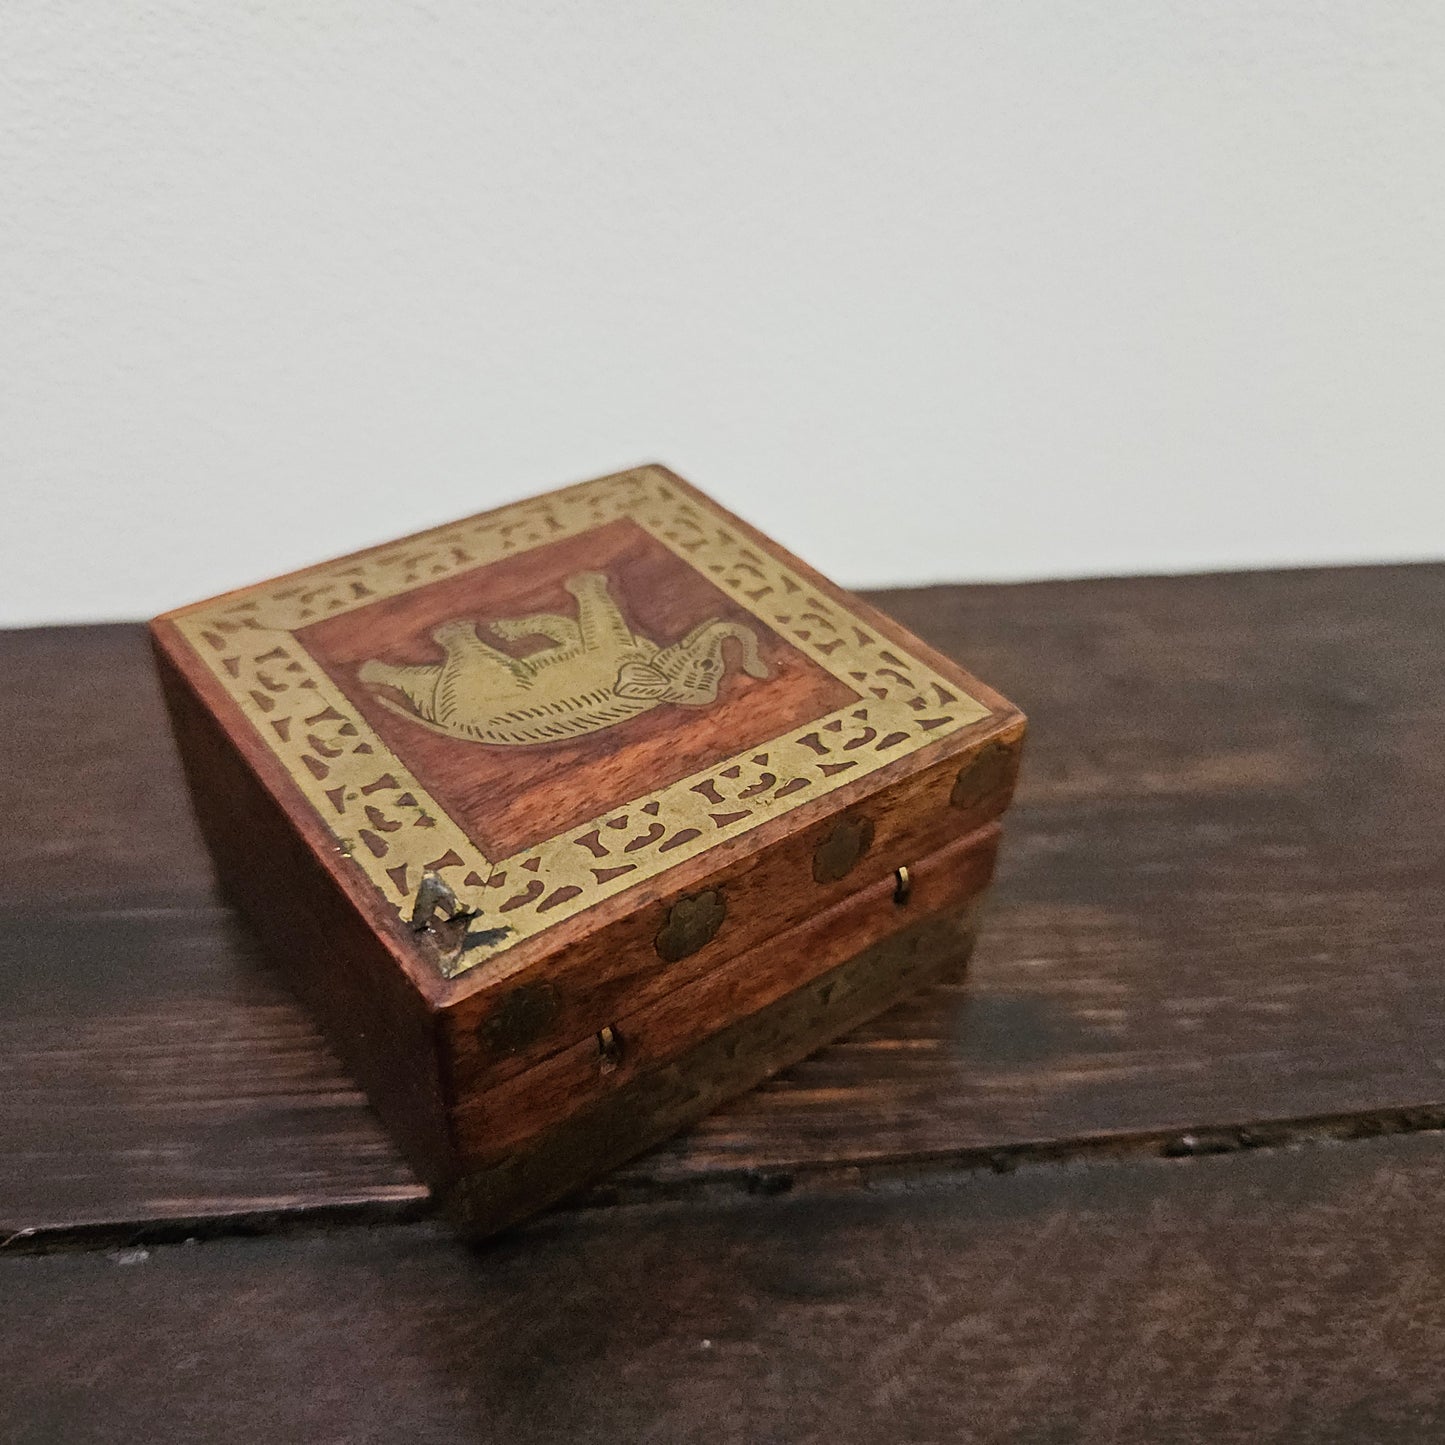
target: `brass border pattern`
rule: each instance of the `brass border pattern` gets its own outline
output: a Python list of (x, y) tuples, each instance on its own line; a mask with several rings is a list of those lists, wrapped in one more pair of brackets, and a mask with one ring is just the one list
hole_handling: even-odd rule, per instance
[[(641, 468), (525, 501), (173, 614), (173, 621), (335, 835), (339, 846), (404, 917), (409, 915), (424, 873), (437, 873), (475, 916), (468, 946), (441, 971), (452, 978), (564, 919), (828, 791), (871, 773), (988, 715), (988, 709), (885, 639), (745, 538), (721, 515), (653, 468)], [(511, 857), (490, 861), (429, 794), (294, 635), (312, 623), (624, 518), (634, 522), (854, 692), (857, 699), (834, 712), (610, 811)]]

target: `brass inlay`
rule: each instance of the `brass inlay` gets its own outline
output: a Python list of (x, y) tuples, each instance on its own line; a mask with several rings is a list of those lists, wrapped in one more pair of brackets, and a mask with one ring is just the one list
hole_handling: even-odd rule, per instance
[(814, 880), (821, 884), (839, 881), (849, 873), (871, 846), (875, 831), (871, 818), (842, 818), (815, 851), (812, 868)]
[(477, 1027), (478, 1042), (491, 1053), (502, 1055), (513, 1055), (533, 1045), (551, 1025), (561, 1006), (554, 986), (545, 982), (523, 983), (509, 991)]
[[(337, 848), (409, 919), (424, 875), (439, 875), (473, 918), (464, 947), (437, 960), (448, 977), (494, 959), (517, 942), (801, 804), (856, 780), (987, 716), (987, 710), (753, 544), (716, 511), (653, 468), (643, 468), (527, 501), (186, 610), (173, 616), (177, 626), (337, 838)], [(856, 699), (828, 715), (624, 804), (508, 858), (492, 859), (451, 819), (294, 635), (307, 625), (625, 518), (641, 527), (760, 621), (853, 690)]]
[(988, 798), (994, 798), (1004, 783), (1014, 763), (1013, 754), (1007, 744), (995, 741), (986, 745), (958, 773), (950, 794), (950, 803), (956, 807), (967, 809), (977, 806)]
[(726, 899), (720, 890), (710, 889), (696, 895), (682, 898), (672, 905), (667, 922), (657, 935), (655, 942), (656, 951), (666, 962), (676, 962), (698, 951), (716, 936), (726, 915)]
[(609, 578), (590, 571), (569, 577), (563, 585), (578, 601), (577, 619), (547, 613), (491, 622), (490, 631), (505, 640), (548, 637), (553, 645), (515, 659), (478, 638), (475, 623), (462, 618), (442, 624), (431, 635), (447, 656), (440, 664), (395, 665), (373, 659), (363, 664), (358, 675), (366, 683), (395, 690), (409, 701), (409, 709), (382, 691), (377, 700), (410, 720), (459, 739), (499, 745), (536, 745), (564, 741), (611, 726), (666, 703), (697, 707), (714, 703), (725, 668), (723, 645), (729, 638), (739, 643), (744, 671), (756, 679), (768, 677), (752, 628), (723, 620), (704, 622), (668, 648), (633, 632), (610, 592)]

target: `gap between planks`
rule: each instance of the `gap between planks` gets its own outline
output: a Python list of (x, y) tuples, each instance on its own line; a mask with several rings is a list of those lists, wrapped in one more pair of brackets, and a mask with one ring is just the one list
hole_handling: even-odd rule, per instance
[[(684, 1181), (633, 1181), (615, 1185), (604, 1182), (537, 1217), (538, 1222), (577, 1213), (684, 1203), (715, 1204), (791, 1194), (906, 1189), (978, 1173), (1004, 1174), (1076, 1164), (1169, 1162), (1252, 1152), (1280, 1152), (1324, 1145), (1339, 1145), (1403, 1135), (1445, 1135), (1445, 1102), (1374, 1111), (1188, 1129), (1144, 1131), (886, 1158), (859, 1164), (735, 1170)], [(110, 1251), (198, 1243), (219, 1239), (281, 1237), (415, 1224), (435, 1218), (433, 1203), (428, 1195), (407, 1194), (396, 1198), (144, 1220), (26, 1226), (0, 1238), (0, 1258), (57, 1253)], [(530, 1227), (525, 1224), (498, 1237), (512, 1237)]]

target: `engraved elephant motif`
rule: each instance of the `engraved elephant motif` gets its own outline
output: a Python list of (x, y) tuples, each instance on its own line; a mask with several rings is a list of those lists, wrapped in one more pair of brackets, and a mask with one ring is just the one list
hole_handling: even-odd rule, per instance
[(509, 656), (480, 639), (473, 621), (454, 620), (437, 627), (431, 637), (447, 654), (441, 664), (399, 665), (372, 659), (358, 669), (362, 682), (400, 692), (410, 707), (379, 691), (376, 698), (399, 715), (450, 737), (503, 745), (537, 745), (573, 739), (616, 724), (665, 703), (697, 707), (713, 703), (726, 670), (724, 643), (737, 642), (744, 672), (757, 679), (769, 676), (754, 631), (745, 625), (720, 619), (704, 622), (667, 648), (633, 632), (611, 595), (607, 576), (596, 571), (571, 575), (563, 585), (578, 603), (576, 619), (549, 612), (493, 622), (489, 630), (506, 641), (545, 636), (553, 645), (523, 657)]

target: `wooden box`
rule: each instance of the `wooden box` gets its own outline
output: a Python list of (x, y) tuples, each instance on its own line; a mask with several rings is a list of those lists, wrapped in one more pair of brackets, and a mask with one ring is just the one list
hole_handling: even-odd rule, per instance
[(520, 503), (161, 616), (151, 625), (156, 655), (199, 817), (223, 882), (314, 1011), (422, 1176), (463, 1224), (485, 1233), (552, 1201), (966, 960), (1018, 762), (1025, 721), (1006, 701), (863, 602), (844, 593), (665, 469), (651, 465)]

